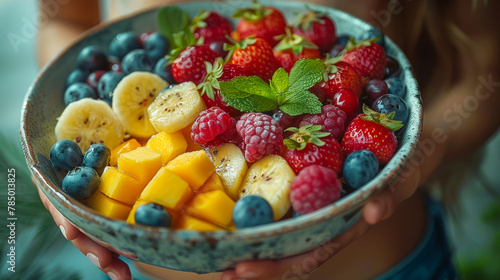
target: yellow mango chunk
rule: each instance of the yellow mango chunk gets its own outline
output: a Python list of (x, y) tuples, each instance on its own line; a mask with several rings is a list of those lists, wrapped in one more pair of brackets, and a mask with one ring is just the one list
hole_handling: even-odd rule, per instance
[(219, 176), (216, 172), (213, 172), (212, 174), (206, 181), (200, 189), (198, 189), (198, 193), (204, 193), (213, 191), (218, 190), (224, 190), (224, 188), (221, 180)]
[(111, 166), (107, 166), (102, 174), (100, 183), (99, 190), (107, 196), (111, 198), (129, 205), (133, 205), (135, 201), (142, 191), (144, 189), (145, 185), (131, 175)]
[(183, 179), (188, 182), (193, 191), (197, 191), (205, 182), (215, 170), (215, 168), (213, 164), (203, 150), (198, 151), (190, 152), (182, 154), (169, 162), (166, 166), (167, 168), (179, 176)]
[(195, 217), (205, 220), (209, 222), (220, 226), (225, 227), (230, 225), (232, 221), (232, 214), (235, 203), (224, 191), (220, 190), (216, 190), (211, 192), (198, 194), (191, 202), (189, 206), (184, 210), (189, 214)]
[(161, 205), (169, 209), (175, 210), (179, 210), (183, 208), (193, 195), (188, 183), (180, 177), (165, 167), (162, 167), (154, 177), (148, 184), (140, 195), (139, 200), (151, 202)]
[(87, 202), (87, 206), (92, 208), (104, 216), (115, 219), (121, 220), (125, 220), (128, 216), (133, 207), (108, 197), (98, 190)]
[(150, 181), (162, 165), (161, 154), (150, 149), (146, 147), (140, 147), (136, 149), (126, 153), (120, 155), (118, 159), (118, 169), (122, 170), (132, 175), (145, 185)]
[(188, 215), (181, 215), (174, 224), (174, 228), (177, 229), (189, 230), (196, 231), (205, 232), (223, 230), (223, 229), (215, 225), (199, 219), (192, 217)]
[(151, 149), (162, 154), (162, 164), (164, 165), (168, 163), (168, 162), (186, 151), (187, 143), (183, 135), (180, 131), (172, 133), (167, 133), (163, 131), (159, 133), (152, 136), (148, 141), (146, 147)]
[(191, 130), (192, 124), (191, 124), (187, 126), (188, 127), (182, 129), (181, 131), (187, 143), (187, 147), (186, 152), (190, 152), (200, 150), (202, 149), (202, 147), (193, 141), (191, 137)]
[[(141, 200), (137, 200), (134, 204), (127, 219), (127, 223), (134, 225), (136, 224), (135, 219), (135, 213), (140, 206), (146, 204), (150, 203), (152, 202)], [(172, 219), (173, 223), (174, 223), (179, 215), (179, 213), (170, 209), (164, 207), (164, 209), (168, 211), (172, 217)]]
[(120, 155), (127, 152), (131, 151), (139, 147), (141, 147), (141, 144), (135, 139), (133, 138), (129, 140), (124, 142), (118, 146), (111, 150), (110, 159), (110, 163), (108, 163), (112, 166), (117, 166), (117, 161)]

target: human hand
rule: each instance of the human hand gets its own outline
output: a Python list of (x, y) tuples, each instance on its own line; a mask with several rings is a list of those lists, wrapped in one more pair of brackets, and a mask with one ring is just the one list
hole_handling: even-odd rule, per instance
[(112, 279), (132, 279), (130, 271), (127, 265), (119, 259), (119, 255), (101, 246), (93, 241), (75, 227), (55, 208), (38, 186), (37, 188), (42, 202), (47, 209), (51, 214), (55, 222), (60, 229), (64, 237), (73, 243), (75, 247), (83, 253), (91, 262)]

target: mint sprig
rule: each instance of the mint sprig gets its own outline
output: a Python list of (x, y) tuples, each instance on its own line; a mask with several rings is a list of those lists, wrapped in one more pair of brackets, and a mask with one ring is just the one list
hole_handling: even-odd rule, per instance
[(325, 66), (322, 60), (314, 58), (309, 58), (297, 61), (290, 71), (290, 75), (282, 68), (278, 69), (274, 74), (269, 84), (256, 76), (241, 76), (226, 82), (220, 82), (220, 89), (223, 99), (226, 103), (242, 112), (260, 112), (272, 110), (278, 108), (285, 113), (294, 116), (306, 113), (311, 114), (316, 114), (321, 112), (322, 103), (318, 100), (317, 96), (308, 90), (322, 79)]
[(176, 45), (179, 40), (175, 41), (174, 34), (187, 30), (188, 29), (189, 21), (189, 16), (186, 12), (179, 8), (175, 6), (165, 6), (160, 9), (157, 14), (157, 23), (159, 30), (162, 35), (166, 36), (171, 44), (173, 49), (180, 47)]

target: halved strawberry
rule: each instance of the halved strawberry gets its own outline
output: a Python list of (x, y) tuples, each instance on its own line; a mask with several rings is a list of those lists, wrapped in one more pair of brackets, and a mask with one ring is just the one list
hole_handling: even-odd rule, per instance
[(286, 28), (286, 34), (281, 35), (276, 38), (281, 38), (281, 41), (274, 47), (273, 52), (276, 59), (279, 64), (283, 68), (289, 73), (296, 61), (303, 58), (320, 58), (321, 55), (319, 51), (317, 46), (310, 41), (303, 37), (296, 34), (293, 34), (289, 28)]
[(373, 79), (383, 79), (387, 61), (386, 55), (384, 50), (379, 44), (375, 44), (378, 38), (355, 42), (353, 38), (351, 38), (343, 52), (342, 60), (352, 66), (363, 81), (364, 78)]
[(331, 58), (327, 57), (325, 60), (325, 67), (324, 80), (317, 84), (323, 91), (327, 99), (333, 99), (336, 93), (337, 93), (342, 89), (346, 89), (350, 90), (355, 93), (358, 98), (360, 98), (362, 93), (363, 86), (360, 78), (354, 69), (350, 65), (346, 63), (341, 61), (341, 57)]
[(190, 81), (194, 82), (196, 85), (202, 82), (207, 74), (205, 62), (213, 63), (218, 56), (218, 54), (212, 50), (206, 45), (202, 45), (200, 46), (189, 46), (182, 50), (177, 58), (173, 61), (171, 70), (173, 76), (175, 80), (179, 83)]
[(326, 13), (310, 10), (302, 14), (297, 23), (294, 32), (295, 33), (306, 38), (318, 46), (321, 53), (325, 53), (329, 52), (334, 45), (336, 41), (336, 30), (334, 22), (328, 17)]
[(225, 36), (231, 34), (232, 30), (231, 24), (228, 19), (224, 17), (218, 13), (214, 11), (206, 11), (202, 10), (192, 21), (190, 27), (196, 39), (203, 37), (204, 39), (204, 44), (208, 45), (215, 41), (226, 42), (227, 40)]

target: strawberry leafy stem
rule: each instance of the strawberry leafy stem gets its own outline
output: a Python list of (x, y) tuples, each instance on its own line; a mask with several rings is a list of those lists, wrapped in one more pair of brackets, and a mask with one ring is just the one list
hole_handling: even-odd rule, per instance
[(394, 120), (395, 114), (395, 112), (391, 112), (388, 114), (383, 113), (379, 113), (371, 109), (365, 104), (363, 104), (362, 109), (365, 114), (365, 116), (360, 116), (360, 118), (366, 121), (371, 121), (381, 125), (393, 131), (396, 131), (402, 128), (405, 125), (400, 121)]
[(218, 80), (223, 74), (223, 69), (224, 63), (220, 57), (215, 60), (213, 65), (205, 60), (206, 71), (207, 73), (204, 79), (205, 80), (196, 87), (201, 90), (200, 95), (206, 94), (210, 99), (214, 100), (214, 93), (213, 89), (220, 89), (220, 84)]
[(267, 9), (260, 3), (256, 0), (253, 0), (252, 6), (248, 8), (242, 9), (237, 9), (239, 10), (235, 13), (233, 15), (234, 18), (242, 18), (246, 20), (251, 22), (255, 22), (261, 20), (272, 13), (274, 11), (270, 9)]
[(291, 127), (286, 129), (285, 131), (290, 131), (295, 133), (284, 140), (284, 144), (290, 149), (303, 150), (309, 142), (317, 146), (322, 146), (326, 143), (319, 138), (325, 137), (331, 134), (327, 132), (321, 132), (322, 125), (315, 125), (309, 124), (303, 126), (299, 128)]

